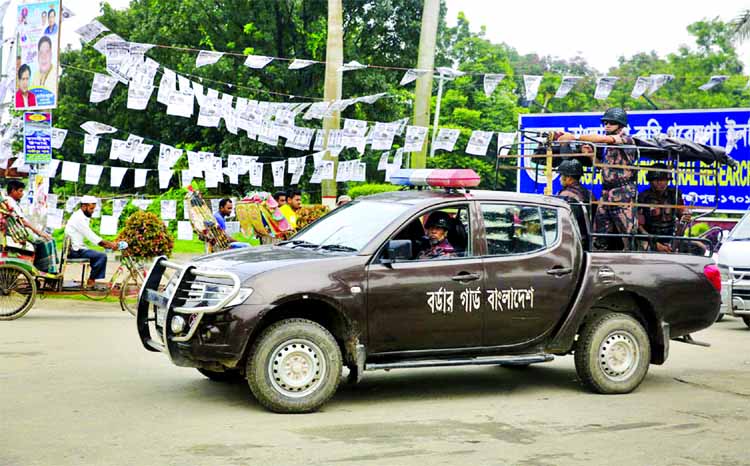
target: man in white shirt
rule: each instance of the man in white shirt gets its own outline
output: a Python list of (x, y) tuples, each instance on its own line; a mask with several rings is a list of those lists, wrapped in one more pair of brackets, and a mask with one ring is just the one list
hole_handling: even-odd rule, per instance
[(105, 240), (100, 237), (93, 232), (90, 226), (90, 219), (96, 207), (96, 198), (92, 196), (82, 196), (80, 203), (80, 208), (70, 217), (65, 228), (65, 236), (69, 237), (71, 241), (71, 247), (68, 257), (74, 259), (81, 258), (85, 258), (89, 259), (91, 266), (91, 272), (88, 280), (86, 286), (90, 288), (94, 286), (96, 280), (103, 279), (105, 275), (107, 259), (106, 254), (86, 248), (84, 240), (87, 240), (92, 243), (108, 249), (117, 249), (116, 243)]

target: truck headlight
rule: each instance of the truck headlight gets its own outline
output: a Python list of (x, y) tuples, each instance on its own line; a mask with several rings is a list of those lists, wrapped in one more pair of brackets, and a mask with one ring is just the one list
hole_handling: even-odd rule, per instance
[[(183, 306), (187, 308), (196, 307), (213, 306), (218, 305), (226, 300), (231, 294), (232, 290), (232, 286), (223, 284), (196, 281), (191, 283), (187, 298)], [(244, 303), (252, 294), (254, 290), (251, 288), (240, 288), (238, 295), (234, 297), (231, 301), (225, 304), (224, 307), (232, 307)]]
[(727, 282), (732, 280), (732, 276), (730, 272), (730, 269), (726, 265), (718, 264), (718, 268), (720, 273), (722, 283), (723, 282)]

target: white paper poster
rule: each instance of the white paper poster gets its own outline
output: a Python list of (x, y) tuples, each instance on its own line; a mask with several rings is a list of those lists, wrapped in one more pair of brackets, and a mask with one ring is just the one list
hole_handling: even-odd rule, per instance
[(508, 155), (516, 138), (516, 132), (499, 132), (498, 135), (498, 147), (499, 155), (504, 156)]
[(62, 169), (61, 176), (62, 180), (74, 182), (78, 183), (80, 164), (75, 162), (63, 161), (62, 165)]
[(119, 217), (129, 202), (129, 200), (127, 199), (113, 199), (112, 203), (113, 203), (112, 211), (115, 216)]
[(149, 170), (145, 169), (135, 169), (134, 178), (134, 188), (144, 187), (146, 184), (147, 174)]
[(51, 229), (55, 230), (61, 228), (62, 228), (63, 218), (63, 209), (49, 208), (47, 212), (46, 226)]
[(300, 179), (304, 172), (305, 168), (306, 160), (306, 156), (298, 157), (295, 165), (295, 169), (292, 177), (291, 184), (295, 185), (299, 183)]
[(144, 144), (140, 144), (137, 148), (134, 153), (134, 157), (133, 162), (139, 164), (143, 163), (147, 157), (154, 145)]
[(387, 168), (389, 164), (389, 160), (390, 152), (386, 152), (381, 154), (377, 167), (377, 171), (384, 170)]
[(96, 73), (95, 74), (92, 80), (92, 85), (90, 93), (90, 103), (99, 103), (109, 99), (118, 82), (118, 80), (110, 76), (102, 74)]
[(81, 36), (82, 39), (87, 43), (93, 41), (97, 36), (103, 32), (109, 31), (110, 30), (98, 21), (94, 20), (89, 23), (75, 30), (74, 32)]
[(380, 151), (383, 150), (391, 150), (395, 134), (393, 125), (388, 123), (376, 122), (371, 132), (372, 141), (371, 144), (371, 149)]
[(165, 190), (168, 189), (171, 179), (173, 175), (174, 171), (166, 168), (162, 168), (158, 170), (159, 178), (159, 185), (161, 190)]
[(209, 65), (214, 64), (219, 61), (219, 60), (224, 54), (220, 52), (209, 51), (201, 50), (196, 58), (196, 62), (195, 64), (196, 68)]
[(636, 99), (640, 98), (649, 88), (652, 82), (652, 77), (640, 76), (637, 79), (633, 89), (631, 93), (631, 98)]
[(111, 172), (110, 187), (120, 187), (123, 179), (128, 169), (125, 167), (110, 167)]
[(579, 76), (564, 76), (559, 87), (554, 96), (556, 98), (561, 98), (565, 97), (582, 78)]
[(341, 67), (340, 67), (338, 71), (343, 72), (357, 70), (367, 68), (367, 65), (365, 65), (353, 60), (345, 64)]
[(137, 207), (141, 210), (145, 210), (149, 207), (152, 202), (152, 200), (148, 199), (133, 199), (131, 202)]
[(647, 95), (650, 96), (656, 92), (664, 85), (674, 80), (675, 76), (668, 74), (652, 74), (651, 77), (651, 84), (647, 92)]
[(406, 137), (405, 143), (403, 148), (405, 152), (420, 152), (423, 148), (427, 133), (427, 127), (415, 126), (407, 126)]
[(158, 169), (171, 169), (182, 155), (183, 151), (182, 150), (165, 144), (160, 144), (160, 148), (158, 164)]
[(261, 69), (270, 63), (273, 59), (272, 57), (253, 55), (248, 55), (245, 61), (244, 65), (250, 68), (257, 69)]
[(162, 78), (160, 82), (159, 87), (157, 94), (157, 102), (161, 103), (165, 105), (169, 105), (170, 99), (171, 94), (176, 91), (176, 76), (175, 72), (169, 69), (165, 68), (163, 72)]
[(406, 71), (399, 84), (401, 87), (414, 81), (418, 78), (428, 73), (428, 70), (410, 69)]
[(460, 134), (460, 130), (456, 129), (444, 128), (440, 128), (437, 136), (435, 140), (434, 150), (445, 150), (449, 152), (453, 151), (456, 143)]
[(537, 75), (523, 75), (525, 90), (525, 99), (528, 101), (533, 101), (537, 96), (538, 92), (543, 76)]
[(472, 134), (467, 146), (466, 150), (466, 154), (479, 155), (483, 156), (486, 155), (490, 142), (494, 133), (493, 132), (474, 130)]
[(616, 83), (619, 78), (615, 77), (608, 76), (604, 77), (598, 78), (594, 97), (598, 100), (606, 100), (612, 91)]
[(100, 222), (100, 235), (105, 236), (111, 236), (117, 234), (118, 221), (118, 217), (114, 215), (102, 215)]
[(52, 128), (52, 149), (60, 149), (66, 137), (68, 129)]
[(271, 163), (272, 172), (273, 176), (274, 184), (275, 187), (284, 187), (285, 161), (283, 160), (280, 161), (275, 161)]
[(193, 241), (193, 230), (192, 225), (190, 221), (178, 221), (177, 224), (178, 225), (177, 232), (177, 239), (182, 240)]
[(93, 121), (87, 121), (79, 126), (90, 135), (111, 134), (117, 132), (117, 128), (101, 123)]
[(505, 78), (505, 74), (485, 74), (484, 77), (483, 84), (485, 95), (489, 98), (494, 92), (499, 83)]
[(101, 175), (104, 167), (100, 165), (86, 165), (85, 178), (85, 184), (94, 185), (98, 185), (100, 180)]
[(166, 220), (172, 220), (176, 219), (176, 211), (177, 205), (176, 200), (161, 200), (160, 205), (161, 219)]
[(126, 151), (127, 147), (127, 141), (122, 140), (118, 139), (112, 139), (111, 142), (110, 153), (109, 160), (118, 160), (122, 154)]
[(311, 60), (295, 59), (294, 59), (290, 64), (288, 68), (290, 70), (295, 70), (305, 68), (317, 62)]
[(86, 134), (84, 138), (84, 154), (94, 154), (98, 146), (99, 141), (100, 137), (89, 134)]
[(253, 162), (250, 168), (249, 177), (251, 185), (260, 187), (262, 184), (263, 168), (263, 164), (259, 163)]
[(711, 76), (708, 82), (704, 84), (699, 87), (700, 90), (707, 91), (719, 85), (729, 78), (728, 76), (722, 75), (714, 75), (716, 76)]

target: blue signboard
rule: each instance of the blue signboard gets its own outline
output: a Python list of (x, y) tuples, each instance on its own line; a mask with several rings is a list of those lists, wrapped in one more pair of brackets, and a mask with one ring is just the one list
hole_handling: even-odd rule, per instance
[(51, 113), (47, 112), (26, 112), (24, 115), (24, 145), (25, 163), (30, 164), (50, 164), (52, 156), (52, 128)]
[[(714, 207), (718, 201), (719, 209), (729, 211), (746, 211), (750, 206), (750, 109), (708, 109), (703, 110), (645, 111), (629, 112), (628, 133), (637, 137), (651, 138), (659, 134), (683, 138), (714, 146), (726, 147), (729, 155), (738, 162), (738, 168), (721, 167), (715, 176), (705, 170), (701, 172), (698, 163), (682, 163), (681, 167), (694, 171), (679, 174), (677, 181), (686, 204), (694, 203), (696, 208)], [(559, 113), (555, 114), (528, 114), (519, 116), (519, 126), (520, 130), (545, 131), (564, 131), (576, 134), (605, 134), (600, 120), (602, 113)], [(538, 167), (528, 158), (519, 158), (519, 166), (525, 168), (518, 171), (517, 188), (519, 192), (534, 193), (543, 193), (546, 180), (542, 158)], [(597, 197), (601, 191), (600, 176), (593, 181), (588, 171), (582, 180), (587, 187), (592, 187)], [(646, 171), (640, 170), (638, 178), (639, 190), (644, 190), (649, 185), (645, 179)], [(522, 149), (528, 152), (533, 144), (522, 140)], [(555, 174), (554, 193), (560, 189), (559, 182)]]

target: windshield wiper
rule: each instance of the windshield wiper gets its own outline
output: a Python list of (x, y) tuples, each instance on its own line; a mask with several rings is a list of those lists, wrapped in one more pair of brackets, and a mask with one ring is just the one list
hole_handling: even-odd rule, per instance
[(318, 247), (318, 245), (307, 241), (301, 240), (287, 240), (289, 241), (284, 241), (277, 244), (278, 245), (291, 245), (291, 247), (316, 248)]
[(322, 245), (317, 248), (330, 251), (351, 252), (355, 252), (359, 251), (355, 248), (339, 244), (326, 244), (328, 245)]

